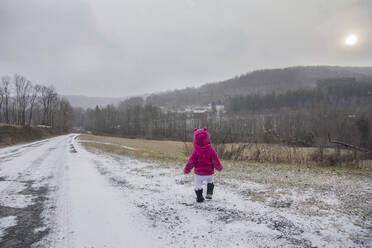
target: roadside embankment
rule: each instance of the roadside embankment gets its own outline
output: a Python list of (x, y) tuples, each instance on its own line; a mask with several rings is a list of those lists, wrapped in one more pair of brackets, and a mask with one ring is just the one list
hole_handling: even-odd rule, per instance
[(37, 127), (21, 126), (11, 125), (0, 123), (0, 147), (3, 147), (11, 145), (29, 142), (37, 140), (64, 134), (60, 131), (52, 128), (46, 127)]

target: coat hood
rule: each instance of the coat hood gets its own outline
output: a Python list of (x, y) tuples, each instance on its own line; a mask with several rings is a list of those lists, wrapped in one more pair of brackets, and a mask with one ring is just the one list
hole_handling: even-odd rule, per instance
[(207, 133), (207, 128), (197, 129), (196, 127), (194, 130), (194, 135), (193, 144), (195, 148), (200, 149), (204, 149), (209, 147), (211, 143), (210, 140), (210, 136), (208, 132)]

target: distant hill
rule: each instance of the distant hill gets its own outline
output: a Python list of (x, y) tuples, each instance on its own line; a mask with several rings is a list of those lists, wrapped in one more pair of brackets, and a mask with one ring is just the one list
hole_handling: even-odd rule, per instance
[(70, 103), (73, 107), (80, 107), (85, 109), (89, 108), (93, 108), (98, 105), (99, 106), (105, 106), (111, 104), (117, 105), (118, 104), (122, 101), (126, 99), (126, 97), (117, 98), (103, 97), (92, 97), (76, 95), (65, 95), (62, 97), (65, 97)]
[(188, 88), (153, 94), (147, 97), (146, 102), (158, 106), (171, 106), (194, 105), (205, 105), (212, 102), (221, 103), (230, 96), (259, 94), (260, 95), (274, 92), (279, 93), (285, 92), (290, 90), (309, 89), (316, 87), (318, 81), (321, 80), (335, 78), (354, 78), (359, 81), (367, 80), (372, 78), (372, 67), (351, 67), (329, 66), (299, 66), (297, 67), (290, 67), (282, 69), (273, 69), (259, 70), (255, 71), (223, 81), (213, 83), (209, 83), (197, 88)]

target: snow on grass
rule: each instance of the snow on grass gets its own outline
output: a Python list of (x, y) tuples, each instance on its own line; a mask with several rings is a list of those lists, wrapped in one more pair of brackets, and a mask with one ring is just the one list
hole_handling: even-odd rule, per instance
[[(165, 161), (152, 162), (148, 160), (134, 163), (126, 156), (103, 152), (96, 147), (87, 147), (97, 156), (94, 160), (99, 171), (125, 192), (132, 192), (127, 196), (133, 204), (143, 210), (143, 214), (151, 220), (154, 234), (167, 241), (169, 245), (176, 245), (180, 247), (256, 247), (258, 243), (263, 247), (293, 246), (298, 247), (368, 247), (371, 243), (368, 221), (360, 225), (360, 217), (344, 212), (345, 197), (340, 191), (352, 194), (364, 191), (371, 183), (364, 179), (358, 180), (341, 171), (336, 173), (321, 169), (316, 170), (279, 166), (265, 169), (265, 165), (250, 167), (237, 166), (229, 167), (215, 178), (216, 189), (213, 201), (200, 204), (195, 203), (193, 188), (193, 175), (182, 175), (182, 165), (176, 163), (171, 166)], [(369, 209), (362, 202), (358, 205), (364, 214)]]
[(17, 225), (17, 217), (15, 216), (8, 216), (6, 217), (0, 218), (0, 241), (5, 234), (7, 229), (13, 226)]
[[(213, 202), (207, 202), (203, 205), (199, 205), (195, 203), (193, 185), (175, 184), (175, 175), (179, 174), (178, 170), (164, 168), (160, 168), (157, 165), (144, 167), (141, 172), (125, 164), (126, 159), (117, 161), (106, 156), (100, 156), (98, 166), (104, 166), (106, 171), (105, 175), (114, 178), (119, 175), (118, 170), (122, 170), (126, 172), (121, 174), (122, 178), (114, 180), (116, 184), (131, 191), (134, 197), (129, 197), (135, 205), (143, 210), (143, 214), (152, 220), (153, 232), (162, 239), (167, 240), (169, 245), (176, 245), (180, 247), (209, 247), (210, 245), (220, 247), (233, 247), (241, 245), (248, 245), (253, 246), (259, 242), (271, 246), (275, 243), (270, 241), (276, 237), (279, 233), (275, 230), (266, 227), (266, 229), (257, 216), (251, 216), (243, 212), (243, 209), (260, 209), (261, 205), (254, 203), (246, 204), (223, 190), (219, 192), (221, 189), (216, 187), (217, 193)], [(230, 200), (236, 204), (227, 208)], [(253, 219), (245, 222), (244, 218)], [(236, 211), (239, 204), (241, 209)], [(266, 236), (266, 240), (261, 239)]]
[(94, 141), (88, 140), (79, 140), (80, 142), (91, 143), (102, 144), (107, 145), (111, 145), (118, 146), (122, 148), (124, 148), (128, 150), (129, 150), (133, 151), (138, 150), (132, 147), (127, 146), (113, 143), (105, 142)]

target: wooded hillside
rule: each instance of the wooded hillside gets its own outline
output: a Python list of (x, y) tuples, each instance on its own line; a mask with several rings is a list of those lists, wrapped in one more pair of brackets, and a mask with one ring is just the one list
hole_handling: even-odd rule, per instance
[(149, 95), (146, 99), (146, 103), (158, 106), (172, 106), (195, 105), (205, 105), (212, 102), (219, 103), (223, 103), (228, 97), (240, 95), (241, 96), (258, 94), (259, 95), (274, 93), (280, 93), (302, 89), (314, 89), (317, 85), (318, 81), (333, 78), (354, 78), (359, 81), (372, 78), (372, 67), (344, 67), (322, 66), (308, 66), (304, 67), (292, 67), (281, 69), (272, 69), (260, 70), (238, 76), (224, 81), (209, 83), (197, 88), (188, 88)]

